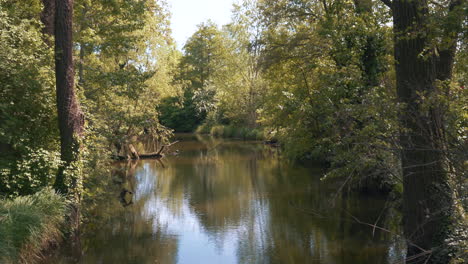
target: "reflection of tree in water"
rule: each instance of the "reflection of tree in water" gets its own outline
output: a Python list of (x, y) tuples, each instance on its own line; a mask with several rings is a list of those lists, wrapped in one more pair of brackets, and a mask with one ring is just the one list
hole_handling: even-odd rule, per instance
[[(83, 226), (81, 241), (82, 252), (74, 261), (69, 260), (65, 263), (153, 263), (177, 263), (178, 239), (167, 231), (167, 227), (161, 226), (155, 227), (142, 208), (149, 197), (142, 197), (138, 200), (133, 200), (136, 185), (135, 174), (143, 169), (142, 162), (121, 162), (114, 165), (112, 169), (112, 177), (102, 175), (96, 185), (96, 189), (106, 189), (106, 192), (96, 192), (100, 195), (95, 197), (95, 203), (89, 206), (86, 213), (89, 219)], [(123, 207), (120, 195), (124, 189), (132, 192), (132, 206)]]
[(127, 163), (126, 167), (124, 168), (125, 172), (125, 174), (120, 174), (121, 178), (120, 177), (121, 183), (121, 187), (120, 196), (119, 194), (121, 204), (125, 207), (133, 204), (134, 184), (132, 180), (135, 173), (136, 165), (137, 167), (138, 162), (133, 160), (129, 160)]
[[(190, 194), (190, 204), (208, 234), (214, 237), (222, 237), (224, 232), (236, 227), (238, 234), (238, 251), (239, 261), (243, 263), (385, 263), (388, 245), (388, 236), (378, 230), (373, 237), (371, 228), (354, 222), (343, 212), (371, 217), (363, 220), (373, 222), (383, 206), (383, 202), (377, 199), (363, 199), (341, 196), (333, 207), (328, 203), (338, 186), (334, 183), (323, 183), (319, 181), (320, 172), (316, 170), (315, 181), (302, 175), (310, 175), (310, 169), (293, 168), (289, 166), (281, 167), (279, 160), (265, 157), (261, 150), (238, 144), (224, 144), (223, 146), (200, 152), (191, 173), (181, 172), (192, 176), (182, 181)], [(296, 208), (292, 207), (288, 201), (299, 203), (300, 207), (313, 208), (321, 213), (323, 217), (309, 217)]]
[[(242, 241), (239, 249), (242, 263), (387, 263), (388, 234), (378, 231), (372, 237), (372, 229), (356, 223), (345, 212), (363, 217), (363, 221), (369, 220), (373, 223), (384, 203), (377, 199), (363, 199), (341, 196), (332, 207), (329, 201), (335, 194), (327, 188), (337, 189), (330, 182), (323, 183), (318, 180), (311, 180), (300, 176), (307, 172), (300, 169), (278, 169), (277, 184), (266, 184), (269, 193), (268, 200), (269, 207), (267, 212), (258, 214), (264, 219), (269, 219), (259, 228), (255, 221), (250, 221), (249, 231), (256, 234), (244, 234), (250, 238)], [(259, 248), (264, 254), (258, 253)]]
[(189, 184), (190, 192), (190, 203), (196, 214), (200, 216), (200, 220), (207, 231), (216, 234), (227, 228), (239, 226), (243, 216), (247, 213), (250, 206), (250, 202), (257, 191), (252, 184), (252, 176), (256, 174), (257, 168), (248, 164), (255, 163), (259, 154), (253, 146), (228, 143), (224, 143), (222, 147), (215, 148), (205, 152), (200, 152), (196, 159), (192, 168), (191, 184)]
[[(378, 231), (372, 237), (372, 228), (352, 222), (347, 213), (354, 215), (364, 221), (374, 223), (383, 205), (383, 200), (344, 196), (335, 197), (334, 191), (340, 186), (340, 182), (320, 182), (321, 171), (295, 166), (281, 160), (271, 153), (271, 148), (259, 144), (244, 143), (202, 138), (203, 142), (189, 141), (179, 145), (180, 155), (167, 157), (160, 163), (154, 160), (135, 163), (122, 163), (115, 167), (114, 184), (101, 185), (114, 188), (116, 192), (108, 191), (106, 196), (118, 194), (124, 187), (133, 192), (133, 205), (124, 208), (114, 196), (100, 201), (95, 210), (97, 219), (93, 219), (93, 225), (88, 225), (86, 233), (89, 237), (84, 244), (89, 258), (104, 259), (106, 263), (144, 263), (150, 259), (158, 259), (160, 263), (173, 263), (177, 261), (177, 257), (181, 241), (186, 234), (193, 232), (207, 236), (210, 245), (214, 245), (218, 255), (225, 250), (234, 250), (240, 263), (387, 263), (386, 255), (399, 255), (400, 250), (397, 242), (388, 247), (387, 241), (389, 236)], [(113, 248), (119, 248), (119, 253), (111, 252)], [(97, 237), (91, 239), (94, 230)], [(223, 248), (232, 244), (235, 248)], [(383, 214), (380, 224), (386, 219)], [(329, 202), (334, 198), (334, 206)], [(126, 260), (120, 262), (117, 258)], [(118, 254), (116, 258), (110, 256)]]
[(191, 209), (198, 218), (206, 233), (219, 245), (223, 244), (224, 239), (232, 236), (232, 232), (237, 230), (239, 226), (243, 225), (242, 220), (249, 212), (251, 200), (257, 191), (252, 184), (256, 180), (252, 180), (252, 175), (256, 174), (255, 161), (262, 152), (255, 150), (264, 148), (260, 143), (253, 146), (239, 144), (225, 143), (217, 141), (207, 141), (202, 148), (198, 147), (195, 152), (186, 154), (192, 150), (189, 145), (186, 150), (181, 149), (181, 155), (173, 161), (167, 161), (167, 165), (164, 171), (165, 187), (159, 190), (159, 196), (172, 196), (173, 199), (179, 197), (183, 194)]

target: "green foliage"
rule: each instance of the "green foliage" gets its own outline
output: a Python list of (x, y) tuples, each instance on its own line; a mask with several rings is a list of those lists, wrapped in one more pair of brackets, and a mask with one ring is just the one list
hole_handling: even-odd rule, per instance
[(196, 131), (194, 131), (198, 134), (210, 134), (211, 132), (211, 130), (213, 126), (214, 125), (210, 122), (206, 122), (197, 127)]
[(160, 119), (162, 124), (173, 129), (177, 132), (193, 132), (196, 128), (201, 122), (202, 118), (197, 111), (194, 103), (191, 96), (186, 95), (183, 102), (180, 102), (181, 99), (177, 97), (167, 97), (161, 100), (159, 107)]
[[(312, 159), (329, 162), (331, 167), (326, 177), (341, 177), (353, 180), (353, 185), (365, 190), (389, 189), (395, 184), (398, 173), (398, 159), (394, 151), (398, 129), (397, 108), (392, 83), (393, 78), (391, 66), (390, 28), (385, 26), (388, 16), (385, 11), (360, 7), (350, 2), (338, 2), (323, 9), (322, 3), (303, 1), (282, 1), (275, 3), (268, 1), (260, 1), (258, 6), (262, 11), (266, 27), (263, 38), (266, 45), (263, 55), (263, 60), (269, 87), (266, 103), (260, 112), (261, 124), (275, 132), (285, 148), (285, 153), (294, 159), (305, 160)], [(302, 7), (311, 11), (310, 15), (301, 14)]]
[(129, 144), (136, 142), (138, 138), (150, 136), (161, 142), (165, 142), (170, 134), (170, 130), (160, 124), (157, 109), (162, 92), (166, 94), (172, 80), (171, 71), (175, 64), (174, 59), (177, 55), (170, 33), (167, 7), (163, 1), (95, 1), (81, 0), (76, 2), (75, 21), (78, 48), (77, 55), (80, 62), (78, 66), (78, 84), (83, 91), (82, 104), (89, 122), (88, 132), (92, 134), (89, 138), (96, 141), (87, 142), (92, 149), (97, 144), (104, 147), (111, 146), (112, 151), (123, 153)]
[[(225, 26), (220, 30), (211, 22), (199, 25), (198, 29), (187, 42), (184, 48), (185, 53), (180, 62), (177, 80), (181, 81), (184, 92), (184, 105), (184, 109), (177, 112), (192, 113), (192, 119), (203, 121), (212, 125), (219, 124), (234, 124), (240, 126), (257, 127), (257, 111), (261, 106), (266, 93), (266, 85), (261, 76), (261, 68), (258, 62), (260, 51), (260, 46), (257, 42), (259, 29), (258, 13), (251, 9), (253, 2), (246, 3), (235, 7), (233, 22)], [(172, 116), (162, 114), (163, 123), (177, 131), (182, 131), (181, 126), (170, 122), (171, 118), (176, 120), (178, 115)], [(188, 98), (186, 94), (191, 94), (193, 98)], [(205, 128), (204, 132), (209, 132), (209, 128)], [(201, 122), (196, 122), (197, 127)], [(193, 112), (194, 107), (197, 112)]]
[(226, 55), (224, 45), (224, 37), (217, 27), (217, 25), (210, 21), (198, 25), (198, 29), (187, 41), (184, 47), (184, 55), (181, 59), (180, 64), (181, 74), (180, 78), (190, 81), (190, 87), (193, 91), (205, 89), (220, 69), (225, 67), (224, 60)]
[[(215, 125), (213, 126), (212, 126), (209, 133), (213, 136), (216, 137), (233, 138), (247, 140), (263, 140), (265, 139), (263, 135), (264, 135), (263, 131), (259, 129), (252, 129), (245, 127), (239, 127), (232, 125)], [(204, 130), (207, 128), (203, 128)]]
[(56, 125), (54, 79), (52, 68), (52, 54), (41, 38), (40, 25), (38, 21), (32, 18), (28, 19), (17, 17), (20, 9), (12, 9), (10, 1), (1, 1), (0, 6), (0, 58), (1, 62), (0, 67), (0, 121), (0, 147), (8, 150), (1, 150), (0, 156), (11, 154), (22, 155), (29, 151), (28, 147), (33, 149), (44, 148), (50, 150), (55, 149), (58, 132)]
[(262, 30), (260, 22), (260, 15), (255, 6), (253, 1), (245, 1), (238, 5), (234, 5), (233, 16), (233, 21), (222, 28), (225, 35), (224, 46), (225, 53), (227, 54), (224, 59), (224, 66), (213, 79), (211, 86), (216, 90), (214, 111), (210, 114), (215, 117), (215, 122), (222, 124), (228, 123), (253, 128), (257, 127), (258, 110), (262, 108), (266, 97), (267, 89), (267, 85), (263, 77), (260, 56), (263, 46), (260, 39)]
[(40, 23), (37, 15), (41, 7), (39, 1), (31, 1), (26, 5), (20, 4), (15, 1), (0, 1), (0, 61), (0, 117), (0, 169), (0, 196), (13, 196), (31, 194), (44, 187), (52, 185), (60, 163), (58, 155), (58, 134), (55, 101), (55, 94), (52, 52), (43, 40)]
[(47, 186), (52, 186), (61, 163), (59, 152), (49, 152), (43, 149), (36, 150), (30, 149), (27, 154), (26, 154), (20, 159), (10, 163), (3, 161), (0, 168), (0, 194), (8, 196), (15, 196), (32, 194)]
[[(116, 151), (125, 151), (125, 147), (139, 138), (150, 136), (161, 142), (167, 142), (171, 131), (159, 123), (157, 110), (160, 94), (167, 93), (168, 87), (172, 87), (172, 70), (178, 55), (170, 35), (167, 6), (164, 1), (100, 1), (78, 0), (74, 4), (76, 55), (77, 90), (86, 118), (86, 132), (83, 146), (84, 159), (90, 159), (107, 157), (112, 147)], [(39, 19), (42, 6), (40, 0), (28, 0), (24, 2), (1, 0), (0, 5), (0, 78), (0, 161), (1, 176), (0, 194), (10, 196), (34, 193), (39, 188), (50, 185), (57, 173), (58, 136), (54, 81), (53, 53), (44, 41), (47, 37), (43, 35)], [(65, 172), (74, 175), (83, 169), (83, 164), (74, 164)], [(72, 177), (68, 184), (81, 186), (79, 178)], [(102, 154), (97, 156), (89, 153)]]
[(42, 250), (61, 239), (62, 233), (60, 230), (65, 221), (65, 216), (68, 210), (67, 203), (64, 197), (57, 195), (51, 188), (46, 188), (32, 195), (15, 198), (14, 200), (0, 200), (0, 262), (5, 264), (14, 263), (28, 263), (39, 258)]
[(210, 130), (210, 134), (213, 136), (218, 137), (222, 137), (224, 134), (224, 126), (219, 125), (217, 126), (213, 126)]
[(225, 40), (222, 32), (218, 30), (217, 26), (211, 22), (206, 22), (199, 25), (197, 30), (186, 43), (184, 47), (184, 54), (180, 60), (176, 74), (174, 83), (179, 85), (182, 89), (182, 95), (177, 97), (171, 96), (162, 100), (160, 107), (161, 119), (162, 124), (173, 129), (177, 132), (193, 132), (200, 125), (210, 112), (215, 112), (217, 107), (216, 95), (218, 91), (212, 84), (225, 66), (226, 53), (224, 42)]

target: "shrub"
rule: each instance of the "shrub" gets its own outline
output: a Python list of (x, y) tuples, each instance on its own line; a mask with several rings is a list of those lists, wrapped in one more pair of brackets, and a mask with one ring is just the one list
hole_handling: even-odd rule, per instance
[(62, 235), (60, 227), (64, 224), (68, 206), (64, 197), (55, 193), (51, 188), (46, 188), (33, 195), (18, 197), (12, 200), (0, 200), (0, 263), (10, 264), (11, 263), (29, 263), (40, 258), (41, 251), (51, 244), (58, 241)]
[(252, 130), (247, 129), (245, 136), (245, 139), (250, 140), (264, 140), (263, 131), (259, 129), (250, 129)]
[(47, 186), (51, 186), (57, 173), (60, 163), (60, 154), (57, 152), (52, 152), (41, 149), (35, 150), (27, 148), (27, 154), (20, 159), (14, 162), (9, 162), (3, 161), (0, 167), (0, 193), (10, 197), (24, 195), (32, 194)]
[(158, 108), (160, 115), (159, 117), (161, 124), (165, 126), (175, 130), (177, 132), (192, 132), (202, 123), (205, 118), (206, 114), (199, 113), (196, 108), (195, 104), (190, 94), (184, 94), (184, 98), (174, 97), (163, 98)]
[(222, 137), (224, 134), (224, 126), (213, 126), (210, 131), (210, 134), (213, 136), (218, 137)]
[(207, 123), (203, 123), (203, 124), (199, 126), (196, 130), (196, 133), (199, 134), (210, 134), (212, 127), (213, 127), (212, 124)]
[(257, 140), (265, 140), (265, 134), (263, 130), (257, 129), (255, 130), (254, 130), (256, 135), (255, 138)]
[(224, 126), (224, 137), (226, 138), (230, 138), (235, 137), (236, 133), (236, 128), (232, 126)]
[[(262, 129), (253, 129), (246, 127), (241, 127), (239, 128), (235, 126), (231, 125), (227, 126), (218, 125), (216, 126), (212, 126), (210, 130), (210, 134), (213, 136), (217, 137), (232, 138), (237, 138), (245, 140), (264, 140), (265, 138), (264, 133)], [(200, 128), (196, 131), (203, 131), (204, 128)]]

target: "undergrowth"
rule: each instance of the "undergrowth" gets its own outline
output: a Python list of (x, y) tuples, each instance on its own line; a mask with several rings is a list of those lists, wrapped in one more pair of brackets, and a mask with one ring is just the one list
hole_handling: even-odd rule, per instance
[(46, 188), (32, 195), (18, 197), (12, 200), (6, 199), (0, 201), (0, 263), (6, 264), (21, 263), (30, 263), (40, 258), (43, 250), (54, 243), (57, 243), (62, 237), (61, 229), (65, 223), (68, 208), (66, 200), (63, 196), (57, 194), (50, 188)]

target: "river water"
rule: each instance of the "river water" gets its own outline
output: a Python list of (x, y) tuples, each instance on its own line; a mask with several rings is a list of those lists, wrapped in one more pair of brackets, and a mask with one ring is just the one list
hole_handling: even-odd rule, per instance
[(362, 223), (370, 223), (388, 227), (398, 227), (394, 215), (386, 209), (385, 198), (335, 195), (342, 183), (331, 180), (320, 181), (324, 170), (316, 166), (300, 166), (281, 159), (277, 150), (258, 142), (213, 139), (209, 137), (185, 136), (171, 149), (179, 151), (161, 159), (116, 163), (109, 174), (100, 176), (92, 192), (95, 198), (85, 204), (85, 220), (78, 240), (63, 247), (46, 263), (100, 263), (104, 264), (183, 263), (219, 264), (238, 263), (289, 263), (360, 264), (399, 263), (403, 256), (404, 246), (397, 236), (371, 227)]

